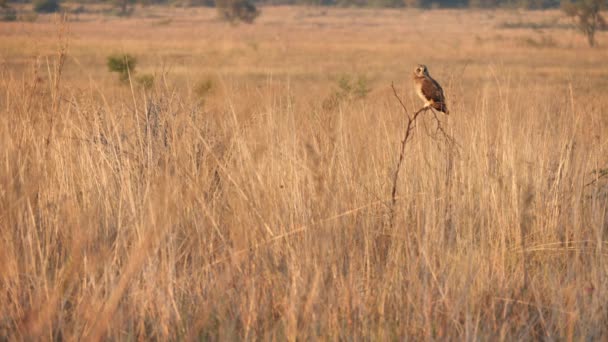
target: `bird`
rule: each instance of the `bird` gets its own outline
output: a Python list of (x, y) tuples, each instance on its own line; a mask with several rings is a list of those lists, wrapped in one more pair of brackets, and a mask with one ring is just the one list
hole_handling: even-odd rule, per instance
[(416, 92), (425, 103), (424, 108), (432, 108), (448, 115), (449, 111), (445, 102), (445, 97), (442, 89), (438, 82), (433, 79), (429, 74), (428, 69), (425, 65), (419, 64), (416, 68), (413, 75), (414, 85)]

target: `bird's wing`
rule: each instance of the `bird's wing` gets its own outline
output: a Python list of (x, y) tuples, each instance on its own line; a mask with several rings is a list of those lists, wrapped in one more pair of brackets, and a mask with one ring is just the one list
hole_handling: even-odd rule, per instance
[(421, 86), (422, 93), (428, 100), (432, 100), (435, 102), (444, 102), (444, 96), (443, 91), (441, 87), (434, 79), (430, 78), (425, 78), (422, 83), (422, 88)]

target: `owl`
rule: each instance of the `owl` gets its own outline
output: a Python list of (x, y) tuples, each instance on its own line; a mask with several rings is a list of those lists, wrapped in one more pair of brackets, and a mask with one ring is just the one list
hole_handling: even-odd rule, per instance
[(413, 74), (414, 83), (416, 92), (425, 103), (424, 107), (427, 108), (431, 107), (446, 114), (449, 114), (445, 100), (443, 90), (439, 84), (429, 75), (427, 67), (424, 65), (418, 65)]

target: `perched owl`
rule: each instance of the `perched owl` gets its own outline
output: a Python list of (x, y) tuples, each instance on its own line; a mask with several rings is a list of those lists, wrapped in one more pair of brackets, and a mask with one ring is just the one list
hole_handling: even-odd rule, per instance
[(446, 114), (449, 114), (445, 100), (443, 90), (439, 84), (429, 75), (427, 67), (424, 65), (418, 65), (414, 72), (413, 77), (416, 91), (419, 96), (425, 103), (424, 107), (431, 107)]

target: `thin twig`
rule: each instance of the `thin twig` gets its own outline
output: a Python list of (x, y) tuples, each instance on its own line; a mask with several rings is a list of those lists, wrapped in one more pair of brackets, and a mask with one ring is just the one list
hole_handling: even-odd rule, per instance
[(445, 131), (437, 115), (436, 111), (432, 108), (430, 108), (433, 114), (433, 116), (437, 125), (435, 131), (435, 137), (438, 133), (442, 133), (441, 134), (447, 143), (450, 148), (456, 147), (458, 149), (461, 147), (456, 141), (453, 136), (452, 136)]
[(391, 83), (391, 86), (395, 97), (396, 97), (404, 111), (408, 117), (408, 119), (412, 119), (411, 118), (409, 115), (409, 113), (405, 105), (401, 99), (398, 95), (395, 86), (394, 88), (394, 83)]

